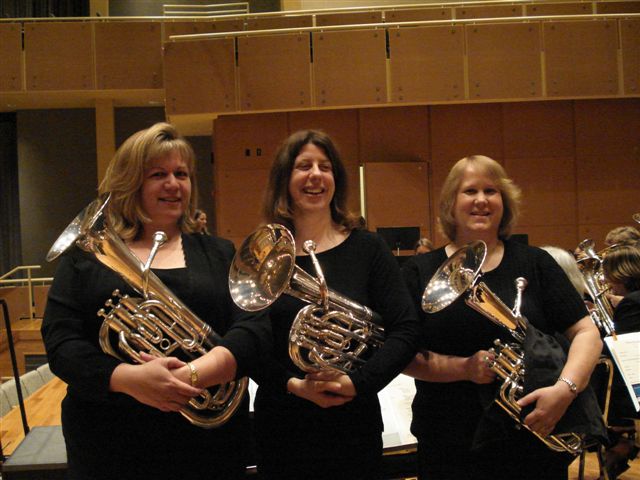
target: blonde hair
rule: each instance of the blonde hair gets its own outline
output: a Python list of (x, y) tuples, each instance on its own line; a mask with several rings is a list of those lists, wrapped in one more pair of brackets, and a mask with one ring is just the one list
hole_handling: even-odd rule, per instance
[(187, 166), (191, 183), (191, 196), (186, 210), (178, 222), (179, 227), (183, 232), (192, 233), (197, 230), (193, 215), (197, 207), (197, 194), (194, 151), (187, 141), (181, 136), (173, 126), (167, 123), (157, 123), (148, 129), (142, 130), (132, 135), (120, 146), (110, 163), (99, 187), (99, 194), (111, 193), (111, 198), (107, 213), (107, 221), (124, 240), (134, 240), (141, 232), (143, 224), (151, 221), (141, 205), (141, 189), (144, 179), (144, 173), (152, 161), (174, 152), (178, 153)]
[(456, 241), (456, 223), (453, 212), (457, 195), (465, 170), (469, 167), (474, 167), (491, 178), (496, 184), (502, 196), (503, 208), (503, 215), (500, 223), (498, 236), (503, 239), (510, 237), (513, 228), (517, 222), (520, 212), (521, 190), (507, 175), (503, 167), (496, 161), (486, 156), (474, 155), (460, 159), (451, 169), (442, 187), (439, 206), (439, 224), (443, 233), (449, 240)]
[(586, 292), (586, 287), (584, 278), (573, 255), (566, 250), (555, 246), (542, 246), (540, 248), (546, 251), (550, 254), (563, 270), (575, 288), (581, 296), (584, 296)]
[(419, 247), (424, 247), (428, 249), (428, 251), (432, 251), (434, 248), (434, 246), (430, 239), (426, 238), (427, 237), (423, 237), (418, 240), (414, 246), (414, 253), (417, 253)]

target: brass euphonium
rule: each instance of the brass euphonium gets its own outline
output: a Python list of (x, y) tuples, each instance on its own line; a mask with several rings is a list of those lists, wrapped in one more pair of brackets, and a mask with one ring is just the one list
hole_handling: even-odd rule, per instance
[(603, 258), (609, 250), (617, 246), (613, 245), (598, 252), (595, 251), (595, 244), (593, 240), (589, 239), (584, 239), (578, 246), (575, 251), (577, 264), (582, 274), (587, 291), (593, 302), (594, 307), (589, 309), (590, 316), (592, 320), (604, 336), (615, 336), (616, 334), (613, 319), (613, 307), (609, 299), (606, 294), (610, 287), (606, 282), (602, 268), (602, 264)]
[[(158, 248), (167, 240), (164, 232), (156, 232), (153, 247), (147, 263), (143, 264), (129, 249), (105, 220), (105, 212), (110, 196), (97, 199), (84, 209), (70, 224), (52, 246), (46, 258), (50, 262), (74, 244), (83, 250), (94, 255), (97, 260), (116, 273), (144, 298), (136, 298), (121, 294), (118, 290), (113, 292), (114, 299), (110, 299), (104, 304), (110, 310), (99, 309), (98, 315), (104, 318), (99, 334), (99, 343), (104, 352), (122, 360), (143, 363), (138, 352), (143, 351), (156, 356), (170, 356), (181, 350), (181, 356), (189, 360), (202, 356), (220, 343), (221, 337), (206, 323), (200, 319), (172, 293), (149, 268)], [(229, 420), (241, 403), (249, 381), (245, 378), (207, 389), (198, 397), (194, 397), (179, 412), (192, 424), (205, 428), (218, 427)], [(117, 333), (118, 347), (112, 345), (111, 329)], [(124, 358), (122, 352), (129, 358)]]
[(295, 241), (289, 230), (280, 224), (268, 224), (258, 229), (246, 238), (233, 260), (229, 276), (229, 286), (232, 298), (239, 307), (248, 311), (257, 311), (268, 307), (283, 293), (293, 296), (310, 304), (299, 311), (292, 325), (289, 335), (289, 356), (301, 370), (308, 372), (330, 369), (348, 373), (366, 362), (366, 358), (384, 343), (384, 329), (380, 325), (379, 316), (370, 309), (328, 289), (322, 271), (315, 255), (315, 243), (308, 240), (302, 247), (310, 255), (318, 278), (314, 278), (295, 264)]
[(427, 284), (422, 299), (422, 308), (427, 313), (435, 313), (445, 308), (455, 301), (461, 294), (468, 292), (465, 303), (501, 327), (506, 328), (516, 342), (505, 344), (498, 339), (494, 340), (494, 348), (489, 350), (494, 354), (494, 360), (487, 360), (487, 364), (503, 382), (495, 401), (509, 416), (536, 436), (550, 449), (559, 452), (567, 452), (575, 455), (581, 451), (583, 444), (582, 437), (575, 433), (565, 433), (543, 436), (529, 428), (520, 418), (521, 408), (516, 402), (523, 396), (524, 374), (525, 376), (523, 343), (528, 326), (526, 319), (520, 313), (522, 295), (527, 283), (523, 277), (516, 279), (517, 296), (514, 307), (511, 311), (483, 282), (479, 282), (481, 275), (481, 268), (487, 253), (487, 245), (481, 241), (475, 241), (458, 250), (442, 264)]

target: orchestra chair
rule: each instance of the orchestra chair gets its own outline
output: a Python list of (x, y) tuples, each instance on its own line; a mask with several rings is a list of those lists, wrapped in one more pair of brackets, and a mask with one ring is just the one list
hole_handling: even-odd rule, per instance
[(37, 371), (40, 375), (42, 377), (43, 383), (46, 383), (53, 379), (55, 376), (52, 372), (50, 368), (49, 363), (45, 363), (37, 368)]
[(10, 407), (14, 407), (18, 405), (18, 397), (14, 378), (5, 381), (0, 385), (0, 389), (4, 392), (8, 399)]
[(26, 394), (25, 396), (28, 396), (32, 394), (42, 386), (44, 382), (40, 373), (36, 370), (31, 370), (20, 377), (21, 384)]
[(8, 413), (13, 407), (10, 403), (9, 398), (4, 390), (5, 389), (0, 389), (0, 417), (1, 417)]

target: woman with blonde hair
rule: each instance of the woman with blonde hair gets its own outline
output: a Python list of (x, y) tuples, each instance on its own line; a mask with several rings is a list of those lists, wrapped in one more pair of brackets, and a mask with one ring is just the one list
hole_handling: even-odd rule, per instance
[[(439, 208), (440, 225), (450, 243), (432, 252), (413, 257), (403, 266), (404, 277), (423, 322), (422, 350), (404, 372), (416, 378), (416, 394), (413, 404), (412, 432), (418, 439), (419, 478), (432, 480), (449, 479), (566, 479), (571, 455), (553, 452), (526, 429), (516, 429), (513, 420), (502, 411), (490, 416), (499, 384), (489, 364), (496, 356), (489, 351), (497, 337), (505, 343), (514, 341), (509, 333), (466, 305), (462, 295), (450, 305), (437, 313), (425, 314), (421, 308), (421, 300), (427, 284), (439, 267), (458, 249), (473, 241), (482, 240), (487, 245), (487, 254), (482, 269), (482, 280), (504, 303), (513, 304), (516, 297), (515, 278), (524, 277), (528, 283), (522, 298), (521, 312), (531, 324), (546, 334), (563, 333), (571, 342), (566, 362), (559, 376), (541, 388), (537, 388), (518, 400), (518, 405), (526, 411), (523, 422), (532, 430), (543, 436), (549, 435), (579, 392), (586, 388), (602, 346), (598, 331), (590, 319), (582, 299), (550, 255), (540, 249), (508, 239), (519, 216), (520, 191), (497, 161), (485, 156), (476, 155), (461, 159), (452, 168), (442, 187)], [(487, 437), (487, 428), (495, 434)]]
[[(69, 479), (96, 479), (236, 479), (243, 478), (248, 461), (248, 401), (247, 397), (233, 418), (218, 429), (205, 429), (191, 424), (178, 412), (190, 399), (201, 394), (201, 385), (188, 376), (178, 379), (173, 374), (188, 366), (176, 358), (149, 358), (144, 364), (128, 363), (106, 353), (100, 348), (99, 335), (103, 320), (97, 313), (116, 289), (133, 297), (140, 297), (123, 278), (103, 265), (93, 256), (74, 246), (61, 257), (50, 289), (42, 326), (42, 333), (51, 370), (69, 385), (62, 406), (62, 425), (67, 451)], [(196, 205), (195, 155), (187, 142), (170, 124), (158, 123), (129, 137), (117, 151), (100, 186), (100, 194), (111, 194), (106, 210), (106, 221), (134, 255), (143, 263), (150, 257), (155, 232), (163, 231), (168, 239), (154, 258), (151, 268), (163, 284), (217, 333), (225, 337), (213, 350), (234, 366), (229, 369), (229, 379), (243, 376), (257, 360), (263, 340), (268, 343), (268, 323), (241, 311), (233, 304), (227, 286), (227, 274), (234, 251), (233, 243), (220, 238), (196, 234), (193, 216)], [(121, 358), (128, 358), (115, 341), (111, 343)]]

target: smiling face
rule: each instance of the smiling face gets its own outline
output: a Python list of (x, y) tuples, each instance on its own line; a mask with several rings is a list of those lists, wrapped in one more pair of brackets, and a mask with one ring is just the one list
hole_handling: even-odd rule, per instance
[(332, 165), (322, 149), (311, 143), (303, 146), (295, 160), (291, 174), (288, 188), (292, 203), (294, 215), (323, 211), (330, 213), (330, 204), (335, 191), (335, 186)]
[(497, 238), (504, 210), (502, 196), (497, 184), (490, 176), (470, 164), (464, 171), (457, 191), (453, 213), (456, 225), (457, 237), (469, 240), (487, 238)]
[(141, 204), (144, 211), (151, 219), (153, 224), (176, 224), (186, 210), (191, 196), (191, 181), (188, 166), (177, 151), (173, 151), (162, 157), (151, 160), (144, 172), (144, 178), (141, 190)]

